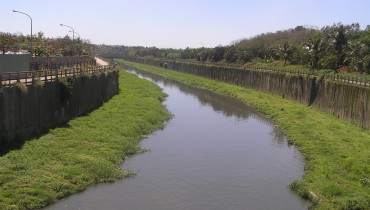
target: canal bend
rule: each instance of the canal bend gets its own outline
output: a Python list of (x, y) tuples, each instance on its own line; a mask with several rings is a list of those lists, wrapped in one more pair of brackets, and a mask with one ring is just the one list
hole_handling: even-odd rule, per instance
[(174, 116), (164, 129), (154, 133), (142, 142), (142, 147), (149, 148), (150, 152), (134, 156), (125, 161), (122, 167), (138, 172), (136, 176), (107, 184), (100, 184), (89, 188), (85, 191), (62, 200), (46, 209), (160, 209), (213, 209), (308, 209), (308, 203), (289, 189), (288, 185), (294, 180), (302, 177), (304, 170), (303, 158), (295, 147), (289, 146), (283, 133), (267, 119), (259, 114), (252, 108), (232, 98), (219, 95), (207, 90), (192, 87), (141, 71), (133, 69), (129, 71), (153, 82), (162, 88), (168, 96), (164, 103)]

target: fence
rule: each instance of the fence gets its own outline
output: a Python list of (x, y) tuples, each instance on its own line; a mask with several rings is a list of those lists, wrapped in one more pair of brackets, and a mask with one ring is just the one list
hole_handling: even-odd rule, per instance
[(31, 57), (30, 66), (30, 70), (34, 70), (53, 69), (58, 69), (64, 67), (75, 67), (73, 66), (85, 67), (91, 65), (96, 65), (96, 61), (93, 57), (89, 56), (71, 56), (53, 57), (38, 56), (34, 57)]
[(6, 87), (10, 87), (13, 83), (20, 82), (26, 84), (24, 85), (29, 85), (34, 84), (37, 79), (44, 82), (50, 82), (58, 80), (61, 77), (73, 76), (74, 77), (83, 74), (92, 74), (100, 72), (103, 72), (111, 70), (116, 66), (110, 65), (108, 66), (102, 66), (90, 67), (78, 68), (58, 69), (54, 69), (35, 71), (18, 72), (0, 73), (0, 88)]
[(346, 83), (359, 85), (361, 86), (370, 87), (370, 78), (365, 77), (361, 77), (353, 75), (353, 76), (337, 74), (327, 73), (319, 74), (313, 71), (293, 69), (281, 69), (277, 68), (257, 67), (247, 67), (235, 65), (217, 64), (212, 64), (212, 65), (224, 67), (229, 67), (245, 69), (245, 70), (262, 71), (281, 73), (286, 73), (299, 75), (306, 76), (318, 76), (323, 78), (324, 79), (329, 79), (335, 81)]
[(11, 72), (29, 71), (31, 70), (30, 67), (31, 56), (28, 54), (0, 54), (0, 73)]
[(370, 78), (365, 77), (353, 76), (337, 74), (327, 73), (319, 74), (305, 70), (282, 69), (272, 68), (251, 67), (250, 67), (241, 67), (242, 69), (258, 71), (265, 71), (281, 73), (286, 73), (299, 75), (306, 76), (318, 76), (323, 78), (324, 79), (329, 79), (335, 81), (346, 83), (359, 85), (361, 86), (370, 87)]
[(125, 56), (122, 58), (126, 59), (139, 62), (139, 60), (152, 61), (152, 64), (159, 66), (154, 63), (159, 62), (161, 67), (165, 67), (164, 64), (187, 64), (212, 67), (213, 66), (217, 67), (221, 67), (229, 69), (241, 69), (253, 71), (263, 71), (267, 72), (286, 73), (305, 76), (315, 76), (320, 77), (324, 79), (328, 79), (344, 83), (353, 84), (361, 86), (370, 87), (370, 76), (368, 77), (359, 76), (328, 73), (319, 73), (314, 71), (306, 70), (291, 69), (273, 68), (266, 67), (246, 66), (235, 64), (208, 63), (204, 62), (199, 62), (180, 60), (158, 59), (138, 57), (134, 56)]

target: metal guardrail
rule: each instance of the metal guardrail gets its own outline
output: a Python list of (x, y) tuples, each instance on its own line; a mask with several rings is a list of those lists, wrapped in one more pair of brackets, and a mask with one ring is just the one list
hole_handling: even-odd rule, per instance
[(20, 82), (26, 85), (30, 85), (34, 84), (37, 79), (44, 82), (50, 82), (57, 81), (59, 78), (71, 76), (75, 77), (76, 76), (87, 73), (88, 74), (92, 74), (100, 72), (104, 72), (112, 69), (116, 66), (112, 65), (102, 66), (90, 67), (78, 68), (58, 69), (54, 69), (35, 71), (16, 72), (0, 73), (0, 88), (6, 87), (10, 87), (13, 83)]

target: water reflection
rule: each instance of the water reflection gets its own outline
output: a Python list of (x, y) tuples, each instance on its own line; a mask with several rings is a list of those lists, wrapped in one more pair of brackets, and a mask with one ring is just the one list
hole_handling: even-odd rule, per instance
[(284, 136), (280, 130), (253, 109), (240, 102), (229, 97), (222, 96), (210, 91), (195, 88), (143, 72), (135, 72), (141, 76), (153, 81), (162, 88), (168, 95), (165, 104), (174, 117), (166, 126), (164, 130), (157, 131), (140, 144), (146, 148), (150, 148), (151, 152), (135, 156), (126, 160), (122, 167), (130, 169), (138, 172), (137, 176), (112, 183), (93, 186), (83, 192), (63, 200), (45, 209), (131, 209), (150, 210), (154, 209), (169, 210), (206, 209), (204, 210), (245, 209), (307, 209), (307, 203), (288, 188), (288, 183), (303, 176), (303, 159), (294, 147), (288, 147)]
[(258, 121), (272, 127), (271, 134), (276, 143), (281, 144), (285, 147), (287, 145), (286, 138), (284, 134), (281, 129), (274, 125), (271, 121), (251, 107), (240, 101), (228, 96), (221, 95), (209, 90), (205, 89), (198, 88), (173, 80), (164, 77), (159, 75), (153, 74), (149, 72), (138, 69), (130, 68), (126, 68), (128, 72), (136, 73), (139, 77), (144, 78), (158, 84), (159, 83), (166, 87), (175, 87), (182, 91), (184, 94), (196, 97), (203, 106), (207, 106), (211, 107), (214, 111), (222, 114), (228, 117), (236, 117), (235, 121), (246, 121), (250, 118)]

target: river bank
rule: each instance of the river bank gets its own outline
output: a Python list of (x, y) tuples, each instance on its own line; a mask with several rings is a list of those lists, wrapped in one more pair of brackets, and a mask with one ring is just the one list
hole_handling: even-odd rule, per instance
[(133, 175), (130, 171), (120, 169), (119, 165), (128, 156), (143, 151), (138, 145), (143, 136), (163, 126), (163, 123), (169, 119), (170, 115), (161, 102), (165, 99), (165, 95), (160, 88), (131, 74), (121, 71), (119, 80), (120, 88), (120, 93), (96, 110), (87, 115), (73, 119), (64, 127), (53, 129), (39, 138), (27, 141), (21, 149), (11, 151), (0, 158), (0, 209), (34, 209), (43, 207), (71, 194), (81, 191), (94, 184), (104, 182), (111, 182), (117, 179)]
[(244, 209), (284, 209), (307, 210), (309, 202), (301, 198), (293, 191), (288, 188), (289, 183), (296, 179), (302, 178), (304, 170), (304, 163), (303, 158), (294, 146), (289, 145), (286, 138), (278, 128), (261, 114), (251, 107), (231, 97), (218, 94), (208, 90), (195, 87), (171, 80), (149, 72), (125, 68), (125, 70), (148, 80), (161, 87), (163, 92), (168, 95), (164, 104), (173, 117), (166, 125), (163, 130), (159, 130), (151, 134), (140, 143), (141, 147), (149, 148), (150, 152), (133, 156), (126, 160), (121, 167), (137, 172), (136, 176), (128, 179), (118, 180), (113, 183), (95, 185), (82, 192), (59, 201), (54, 205), (49, 206), (44, 210), (93, 209), (103, 209), (180, 210), (199, 209), (203, 210)]
[(212, 80), (167, 70), (161, 68), (139, 64), (122, 60), (117, 60), (123, 64), (135, 67), (158, 74), (187, 84), (212, 90), (218, 93), (234, 97), (246, 103), (255, 107), (260, 112), (264, 114), (274, 121), (276, 125), (282, 128), (290, 141), (296, 145), (304, 156), (306, 160), (305, 171), (305, 175), (303, 179), (295, 181), (291, 184), (291, 188), (297, 192), (302, 197), (311, 199), (314, 202), (317, 209), (367, 209), (370, 205), (370, 192), (369, 188), (370, 182), (370, 154), (367, 152), (370, 147), (370, 132), (362, 129), (352, 124), (339, 119), (331, 115), (308, 106), (273, 95)]

